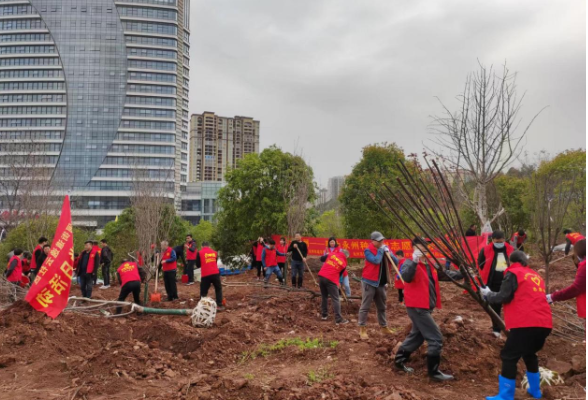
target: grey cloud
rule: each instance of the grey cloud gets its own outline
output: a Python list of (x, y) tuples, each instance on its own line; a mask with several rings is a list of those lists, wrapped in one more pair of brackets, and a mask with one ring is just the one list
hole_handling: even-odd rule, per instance
[(291, 152), (298, 143), (315, 170), (316, 177), (324, 184), (329, 177), (349, 173), (353, 164), (359, 160), (361, 147), (376, 142), (395, 141), (408, 152), (420, 152), (429, 136), (430, 115), (442, 112), (434, 96), (439, 97), (451, 107), (456, 107), (455, 96), (461, 91), (466, 75), (477, 67), (477, 60), (500, 67), (505, 60), (511, 70), (519, 72), (519, 89), (528, 92), (522, 115), (526, 120), (543, 106), (550, 105), (530, 131), (526, 147), (530, 153), (545, 149), (552, 152), (585, 145), (586, 74), (585, 3), (576, 1), (454, 1), (250, 0), (192, 0), (191, 112), (210, 110), (225, 115), (251, 115), (261, 120), (261, 146), (266, 147), (274, 143)]

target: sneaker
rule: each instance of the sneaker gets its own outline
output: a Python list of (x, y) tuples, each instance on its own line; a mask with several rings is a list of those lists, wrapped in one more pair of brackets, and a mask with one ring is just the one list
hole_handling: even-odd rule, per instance
[(350, 321), (346, 319), (344, 319), (341, 321), (336, 323), (336, 325), (341, 325), (348, 324)]
[(328, 316), (323, 316), (322, 315), (321, 320), (324, 321), (328, 320)]
[(110, 285), (104, 285), (99, 288), (100, 289), (106, 289), (110, 288)]
[(226, 307), (225, 307), (221, 305), (222, 306), (217, 306), (217, 312), (221, 312), (226, 310)]

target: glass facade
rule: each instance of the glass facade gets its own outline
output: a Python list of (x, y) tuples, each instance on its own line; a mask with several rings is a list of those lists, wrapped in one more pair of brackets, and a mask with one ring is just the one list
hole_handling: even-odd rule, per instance
[[(189, 0), (22, 0), (0, 6), (0, 147), (5, 153), (27, 147), (32, 159), (50, 170), (53, 183), (71, 192), (75, 219), (75, 208), (110, 211), (103, 216), (93, 213), (100, 222), (114, 216), (112, 210), (126, 207), (132, 191), (133, 170), (145, 170), (148, 179), (163, 183), (169, 198), (179, 210), (181, 206), (180, 192), (184, 192), (187, 180), (188, 127), (189, 21)], [(7, 165), (8, 156), (0, 154), (0, 169)]]

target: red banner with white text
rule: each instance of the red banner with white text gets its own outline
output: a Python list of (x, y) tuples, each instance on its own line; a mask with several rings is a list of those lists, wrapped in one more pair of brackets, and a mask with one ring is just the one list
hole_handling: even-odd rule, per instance
[(71, 286), (73, 270), (73, 237), (69, 196), (65, 196), (60, 217), (59, 223), (54, 236), (50, 252), (40, 268), (38, 273), (27, 294), (25, 300), (34, 308), (38, 311), (45, 312), (50, 318), (56, 318), (63, 310), (66, 307)]
[[(372, 240), (366, 239), (337, 239), (337, 242), (340, 247), (349, 251), (350, 258), (364, 258), (364, 251), (369, 245)], [(328, 246), (328, 238), (303, 237), (302, 241), (306, 243), (308, 247), (308, 256), (322, 256)], [(393, 254), (400, 250), (404, 252), (405, 257), (412, 257), (412, 247), (411, 240), (407, 239), (391, 239), (383, 241), (390, 249)], [(485, 237), (466, 237), (467, 242), (475, 260), (480, 250), (486, 243)], [(439, 259), (444, 257), (439, 251), (433, 250), (435, 257)], [(280, 236), (275, 234), (272, 238), (279, 243)], [(461, 246), (465, 246), (465, 244), (462, 240)], [(467, 255), (469, 251), (464, 247)]]

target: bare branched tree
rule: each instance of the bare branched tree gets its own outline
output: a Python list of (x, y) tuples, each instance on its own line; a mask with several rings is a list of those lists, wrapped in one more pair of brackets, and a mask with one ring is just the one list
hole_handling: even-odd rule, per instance
[(531, 221), (532, 229), (538, 245), (540, 254), (545, 266), (545, 278), (546, 290), (549, 291), (549, 280), (550, 266), (553, 256), (553, 249), (558, 243), (558, 239), (564, 227), (564, 223), (570, 204), (574, 197), (574, 192), (573, 188), (577, 177), (576, 175), (571, 175), (564, 176), (556, 172), (552, 172), (548, 171), (543, 173), (535, 172), (531, 179), (531, 201), (532, 216)]
[[(488, 204), (488, 185), (509, 165), (521, 154), (523, 140), (531, 125), (542, 110), (535, 114), (523, 130), (519, 130), (520, 121), (519, 114), (524, 96), (517, 96), (516, 74), (512, 73), (504, 66), (501, 75), (497, 75), (491, 66), (489, 69), (480, 64), (480, 70), (468, 75), (463, 92), (458, 98), (461, 107), (455, 112), (450, 111), (448, 107), (441, 103), (444, 113), (440, 116), (433, 117), (433, 130), (436, 136), (428, 150), (438, 157), (457, 175), (458, 181), (464, 183), (471, 182), (471, 185), (461, 184), (462, 196), (467, 206), (475, 212), (483, 226), (488, 226), (504, 213), (502, 206), (491, 215)], [(473, 193), (469, 193), (468, 187), (473, 187)]]

